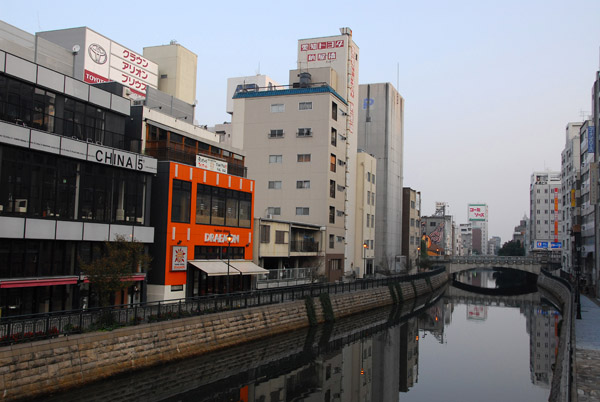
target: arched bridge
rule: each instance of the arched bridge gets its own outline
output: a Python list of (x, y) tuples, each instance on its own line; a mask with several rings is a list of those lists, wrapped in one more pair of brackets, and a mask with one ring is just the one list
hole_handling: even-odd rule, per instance
[(444, 266), (449, 274), (452, 274), (478, 268), (505, 268), (518, 270), (528, 272), (536, 275), (540, 274), (541, 269), (547, 267), (551, 264), (555, 264), (557, 262), (549, 259), (545, 256), (526, 256), (522, 257), (512, 256), (446, 256), (435, 257), (429, 257), (433, 266)]

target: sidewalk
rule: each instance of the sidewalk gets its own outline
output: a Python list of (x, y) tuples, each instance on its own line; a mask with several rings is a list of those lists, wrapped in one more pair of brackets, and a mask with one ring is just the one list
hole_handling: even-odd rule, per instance
[(600, 401), (600, 302), (593, 300), (581, 294), (581, 315), (582, 319), (575, 321), (576, 351), (575, 355), (576, 373), (576, 381), (578, 402), (591, 402)]

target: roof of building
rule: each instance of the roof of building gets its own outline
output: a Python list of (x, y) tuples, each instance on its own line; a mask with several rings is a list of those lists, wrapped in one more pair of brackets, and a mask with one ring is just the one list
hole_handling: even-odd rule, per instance
[(341, 96), (332, 88), (328, 85), (319, 86), (296, 88), (291, 88), (279, 90), (251, 91), (246, 91), (248, 92), (241, 91), (237, 93), (233, 96), (234, 99), (272, 96), (293, 95), (303, 94), (324, 93), (328, 92), (331, 93), (344, 103), (346, 105), (348, 104), (346, 100)]

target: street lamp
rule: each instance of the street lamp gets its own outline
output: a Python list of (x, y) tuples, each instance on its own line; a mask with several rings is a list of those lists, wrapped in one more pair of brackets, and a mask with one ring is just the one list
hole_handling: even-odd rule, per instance
[(367, 272), (366, 255), (366, 251), (368, 247), (368, 245), (365, 241), (363, 244), (363, 252), (364, 268), (364, 272), (363, 277)]
[(230, 248), (233, 238), (231, 234), (228, 234), (226, 238), (227, 242), (228, 242), (227, 255), (227, 276), (226, 289), (226, 293), (229, 294), (230, 290), (229, 276), (230, 270)]

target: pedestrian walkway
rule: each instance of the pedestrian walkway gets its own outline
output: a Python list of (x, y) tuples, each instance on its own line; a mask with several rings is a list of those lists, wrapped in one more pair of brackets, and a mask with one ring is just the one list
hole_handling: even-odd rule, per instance
[(600, 301), (581, 295), (581, 315), (582, 319), (575, 319), (576, 353), (576, 381), (578, 402), (600, 402)]

